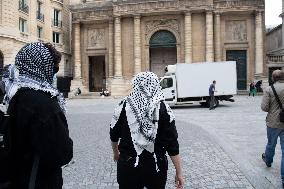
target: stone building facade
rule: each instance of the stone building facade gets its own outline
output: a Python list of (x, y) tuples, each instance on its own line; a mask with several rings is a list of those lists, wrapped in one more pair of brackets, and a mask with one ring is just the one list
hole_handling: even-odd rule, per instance
[(150, 70), (161, 76), (166, 65), (178, 63), (187, 63), (237, 60), (238, 90), (246, 90), (249, 82), (263, 75), (264, 67), (264, 0), (146, 0), (73, 0), (71, 6), (72, 18), (74, 75), (71, 88), (81, 87), (83, 93), (96, 92), (106, 88), (115, 96), (126, 94), (129, 88), (131, 78), (139, 72)]
[(40, 41), (53, 43), (58, 50), (63, 54), (58, 75), (59, 77), (68, 76), (72, 77), (71, 44), (70, 40), (71, 36), (71, 14), (69, 8), (69, 0), (0, 0), (0, 68), (7, 64), (14, 63), (16, 54), (26, 43)]
[(271, 29), (267, 30), (266, 35), (266, 52), (272, 52), (276, 50), (279, 50), (282, 46), (282, 24), (279, 25)]
[(283, 25), (284, 19), (283, 20), (284, 14), (284, 0), (282, 0), (282, 14), (279, 16), (282, 17), (282, 24), (279, 25), (266, 33), (266, 45), (267, 65), (268, 79), (270, 83), (271, 81), (271, 76), (273, 71), (277, 69), (281, 69), (284, 70), (284, 27), (284, 23)]

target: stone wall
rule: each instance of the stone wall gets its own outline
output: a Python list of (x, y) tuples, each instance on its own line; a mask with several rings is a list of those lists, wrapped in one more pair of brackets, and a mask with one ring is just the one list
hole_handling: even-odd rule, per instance
[(282, 47), (282, 28), (281, 26), (283, 25), (281, 25), (275, 28), (271, 31), (266, 34), (266, 52), (270, 52), (271, 51), (276, 50)]
[[(252, 80), (253, 77), (254, 79), (255, 69), (255, 19), (253, 15), (226, 14), (228, 15), (225, 15), (221, 16), (221, 36), (224, 36), (221, 38), (222, 54), (223, 60), (226, 60), (226, 51), (229, 50), (245, 50), (247, 53), (247, 81)], [(234, 35), (234, 31), (236, 31), (235, 33)], [(234, 23), (233, 25), (231, 24)]]
[(0, 45), (0, 49), (3, 54), (4, 58), (4, 65), (15, 63), (15, 57), (17, 53), (22, 47), (25, 43), (26, 42), (23, 42), (16, 40), (12, 38), (8, 38), (2, 37), (0, 35), (0, 41), (1, 41)]
[[(39, 41), (48, 42), (52, 42), (52, 31), (60, 32), (61, 40), (59, 44), (55, 44), (56, 49), (57, 49), (61, 52), (63, 56), (60, 65), (60, 69), (57, 76), (72, 76), (71, 45), (70, 34), (71, 28), (70, 17), (71, 19), (70, 11), (68, 8), (69, 4), (69, 0), (64, 0), (63, 5), (61, 2), (54, 0), (41, 0), (42, 4), (42, 12), (44, 16), (44, 21), (38, 20), (37, 17), (37, 0), (27, 0), (28, 9), (28, 13), (19, 10), (19, 1), (17, 0), (9, 1), (11, 0), (2, 0), (0, 6), (1, 11), (0, 16), (0, 37), (1, 39), (0, 50), (4, 55), (4, 64), (14, 63), (15, 56), (18, 51), (21, 47), (27, 43)], [(62, 28), (53, 27), (51, 21), (53, 17), (53, 7), (62, 11), (62, 19), (63, 23)], [(19, 32), (19, 18), (24, 18), (27, 22), (27, 28), (26, 32)], [(42, 36), (39, 40), (37, 32), (37, 25), (43, 28)]]

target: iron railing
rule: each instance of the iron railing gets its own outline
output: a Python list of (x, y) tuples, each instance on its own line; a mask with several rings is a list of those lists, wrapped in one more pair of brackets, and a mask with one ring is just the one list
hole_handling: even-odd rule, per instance
[(28, 14), (29, 12), (29, 7), (26, 3), (25, 1), (19, 0), (19, 10), (24, 12)]
[(37, 11), (36, 16), (37, 20), (43, 21), (44, 23), (44, 14), (39, 11)]
[(62, 21), (60, 20), (52, 19), (52, 26), (58, 27), (61, 28), (62, 26)]

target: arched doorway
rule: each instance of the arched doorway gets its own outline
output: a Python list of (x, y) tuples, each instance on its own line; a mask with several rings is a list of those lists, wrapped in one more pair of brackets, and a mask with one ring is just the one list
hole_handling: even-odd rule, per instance
[[(4, 67), (4, 56), (3, 56), (3, 53), (0, 51), (0, 77), (2, 77), (3, 66)], [(0, 79), (1, 79), (1, 78)]]
[(164, 75), (164, 70), (167, 65), (175, 64), (177, 62), (177, 58), (176, 37), (169, 31), (165, 30), (161, 30), (156, 32), (151, 36), (149, 46), (150, 44), (150, 71), (154, 72), (155, 73), (160, 77)]

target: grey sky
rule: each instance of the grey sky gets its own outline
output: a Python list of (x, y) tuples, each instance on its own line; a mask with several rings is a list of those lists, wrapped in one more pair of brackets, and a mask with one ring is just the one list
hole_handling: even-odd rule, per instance
[(267, 26), (270, 25), (278, 25), (282, 23), (282, 19), (278, 16), (282, 13), (282, 0), (265, 0), (265, 22)]

